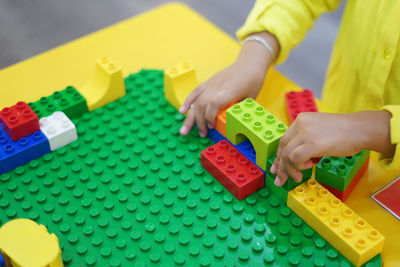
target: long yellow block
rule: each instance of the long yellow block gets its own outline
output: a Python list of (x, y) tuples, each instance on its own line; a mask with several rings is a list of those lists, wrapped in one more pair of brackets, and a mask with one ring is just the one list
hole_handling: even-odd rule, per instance
[(164, 93), (165, 97), (169, 103), (173, 105), (176, 109), (180, 108), (191, 91), (193, 91), (198, 84), (194, 67), (187, 63), (183, 63), (178, 65), (171, 67), (165, 70), (164, 75)]
[(80, 93), (85, 97), (87, 101), (88, 109), (91, 111), (109, 103), (125, 95), (126, 93), (123, 77), (122, 71), (120, 67), (114, 63), (107, 57), (103, 57), (97, 61), (95, 71), (93, 76), (86, 85), (79, 89)]
[(287, 205), (300, 217), (356, 266), (360, 266), (382, 251), (385, 238), (375, 229), (359, 216), (351, 209), (334, 196), (313, 179), (310, 180), (295, 188), (288, 193)]
[(60, 267), (64, 266), (62, 261), (60, 248), (58, 239), (55, 234), (49, 234), (45, 226), (36, 224), (34, 221), (27, 219), (15, 219), (4, 224), (0, 229), (0, 251), (6, 259), (6, 266), (33, 267)]

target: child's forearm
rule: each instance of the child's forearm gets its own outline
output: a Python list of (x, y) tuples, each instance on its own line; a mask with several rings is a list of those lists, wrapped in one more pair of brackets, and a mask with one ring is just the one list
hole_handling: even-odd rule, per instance
[(389, 112), (385, 111), (362, 111), (350, 114), (354, 117), (354, 127), (358, 129), (359, 134), (362, 144), (362, 148), (375, 151), (382, 153), (386, 157), (393, 157), (395, 150), (395, 145), (391, 144), (390, 131), (390, 120), (392, 116)]
[(236, 61), (237, 64), (251, 64), (254, 69), (258, 71), (260, 75), (264, 78), (269, 68), (279, 54), (280, 48), (278, 41), (275, 36), (267, 32), (262, 32), (258, 33), (255, 33), (248, 36), (256, 36), (261, 38), (267, 42), (271, 47), (275, 54), (272, 54), (268, 49), (258, 42), (252, 41), (244, 43)]

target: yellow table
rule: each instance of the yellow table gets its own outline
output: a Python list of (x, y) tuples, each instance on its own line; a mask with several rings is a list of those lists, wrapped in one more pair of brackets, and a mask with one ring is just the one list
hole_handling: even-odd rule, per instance
[[(125, 75), (135, 72), (143, 68), (152, 68), (163, 69), (183, 61), (189, 62), (196, 67), (198, 79), (202, 82), (234, 61), (240, 47), (237, 42), (186, 6), (174, 3), (166, 5), (81, 38), (19, 63), (0, 71), (0, 86), (1, 90), (0, 107), (12, 105), (19, 100), (33, 101), (42, 96), (46, 96), (57, 90), (64, 89), (68, 84), (80, 88), (90, 77), (94, 68), (95, 60), (104, 55), (108, 56), (121, 66)], [(376, 155), (372, 155), (372, 159), (368, 170), (346, 203), (388, 238), (382, 255), (385, 266), (400, 266), (400, 222), (373, 201), (369, 196), (395, 178), (396, 172), (382, 170), (377, 163)], [(288, 122), (284, 109), (284, 93), (291, 90), (299, 90), (299, 87), (275, 71), (271, 71), (257, 100), (284, 121)], [(326, 110), (322, 104), (318, 103), (320, 110)]]

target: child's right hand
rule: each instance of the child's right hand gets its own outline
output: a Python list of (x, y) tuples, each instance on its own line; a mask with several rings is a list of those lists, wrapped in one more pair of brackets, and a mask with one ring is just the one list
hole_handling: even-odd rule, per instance
[(180, 130), (180, 135), (187, 135), (195, 123), (199, 130), (199, 135), (203, 137), (207, 136), (208, 128), (214, 128), (215, 119), (220, 109), (224, 108), (231, 103), (241, 100), (248, 97), (255, 98), (257, 95), (263, 83), (267, 71), (273, 60), (272, 56), (267, 49), (258, 43), (254, 42), (245, 43), (236, 61), (230, 66), (215, 75), (210, 79), (196, 88), (187, 98), (178, 112), (184, 114), (190, 110), (190, 111)]

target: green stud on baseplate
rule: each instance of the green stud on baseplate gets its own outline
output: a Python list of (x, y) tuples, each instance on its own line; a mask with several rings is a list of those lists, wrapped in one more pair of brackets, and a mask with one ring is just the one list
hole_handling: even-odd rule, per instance
[(70, 119), (79, 117), (84, 113), (88, 111), (86, 100), (74, 87), (70, 86), (61, 91), (54, 92), (51, 96), (44, 97), (41, 98), (35, 102), (28, 104), (32, 108), (39, 118), (48, 116), (52, 114), (56, 111), (63, 111)]
[[(212, 144), (211, 139), (198, 137), (197, 130), (193, 130), (187, 137), (179, 136), (179, 129), (184, 119), (163, 97), (163, 75), (161, 71), (144, 70), (125, 78), (127, 94), (122, 98), (73, 120), (77, 128), (79, 139), (71, 144), (0, 176), (0, 225), (15, 218), (27, 217), (43, 225), (58, 236), (65, 266), (260, 266), (264, 265), (287, 266), (352, 266), (345, 258), (265, 188), (241, 201), (237, 200), (200, 166), (200, 152)], [(370, 262), (372, 266), (379, 266)]]
[(264, 170), (266, 170), (266, 166), (267, 158), (271, 157), (276, 153), (279, 143), (280, 138), (283, 136), (287, 129), (287, 126), (267, 111), (253, 99), (248, 98), (228, 109), (226, 113), (226, 136), (229, 141), (236, 145), (249, 138), (256, 152), (256, 162), (258, 166)]
[(360, 169), (365, 161), (368, 157), (370, 155), (370, 151), (366, 150), (363, 150), (357, 154), (352, 156), (340, 157), (323, 157), (317, 165), (316, 170), (315, 176), (317, 181), (341, 191), (344, 191), (351, 182), (354, 177)]

